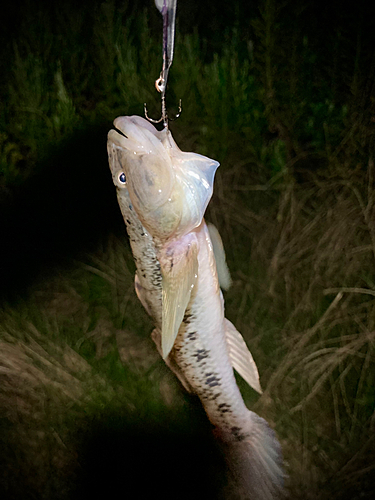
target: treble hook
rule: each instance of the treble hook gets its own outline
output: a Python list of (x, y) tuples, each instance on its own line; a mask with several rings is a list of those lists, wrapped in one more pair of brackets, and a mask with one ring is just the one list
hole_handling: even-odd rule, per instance
[(157, 120), (148, 117), (147, 106), (144, 102), (144, 112), (147, 120), (155, 124), (163, 122), (164, 128), (168, 128), (168, 120), (174, 121), (179, 117), (182, 111), (181, 98), (179, 101), (178, 112), (174, 118), (169, 118), (167, 112), (165, 95), (166, 91), (168, 75), (173, 59), (175, 28), (175, 21), (177, 0), (155, 0), (156, 6), (162, 14), (163, 18), (163, 64), (160, 76), (155, 82), (156, 89), (161, 95), (161, 118)]
[(144, 111), (146, 119), (153, 124), (157, 124), (163, 122), (164, 127), (168, 129), (168, 121), (175, 121), (181, 115), (182, 111), (182, 102), (180, 98), (178, 108), (178, 112), (173, 118), (169, 118), (166, 106), (165, 93), (165, 79), (164, 81), (161, 75), (160, 78), (155, 81), (155, 86), (158, 91), (162, 94), (161, 99), (161, 105), (162, 109), (161, 112), (161, 118), (157, 120), (152, 118), (148, 116), (147, 105), (148, 104), (144, 103)]

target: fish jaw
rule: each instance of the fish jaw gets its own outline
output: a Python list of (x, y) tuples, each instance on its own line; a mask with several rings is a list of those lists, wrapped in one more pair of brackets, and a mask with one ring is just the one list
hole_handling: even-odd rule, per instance
[[(200, 225), (205, 211), (212, 195), (215, 172), (219, 165), (216, 161), (198, 154), (183, 152), (178, 148), (169, 130), (158, 131), (146, 120), (140, 117), (118, 117), (114, 123), (117, 130), (111, 130), (108, 135), (108, 150), (113, 180), (118, 189), (123, 188), (118, 178), (125, 173), (127, 188), (134, 207), (143, 225), (157, 241), (165, 242), (169, 239), (177, 238), (188, 233)], [(111, 161), (111, 155), (116, 157), (116, 161)]]

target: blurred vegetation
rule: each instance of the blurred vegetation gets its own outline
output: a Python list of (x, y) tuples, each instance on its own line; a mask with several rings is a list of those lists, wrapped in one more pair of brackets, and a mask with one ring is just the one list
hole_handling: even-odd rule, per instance
[[(183, 115), (171, 128), (181, 149), (203, 153), (221, 162), (207, 216), (221, 231), (234, 286), (226, 293), (226, 313), (246, 339), (259, 368), (264, 394), (259, 399), (239, 380), (247, 404), (275, 426), (284, 450), (290, 498), (319, 499), (373, 498), (374, 451), (375, 239), (374, 151), (375, 55), (370, 5), (358, 2), (346, 11), (339, 2), (288, 2), (282, 5), (274, 0), (261, 0), (256, 5), (201, 3), (179, 6), (175, 58), (170, 75), (168, 101), (171, 114), (182, 97)], [(69, 254), (67, 265), (50, 265), (47, 275), (32, 279), (27, 290), (4, 303), (0, 318), (0, 419), (1, 480), (4, 498), (84, 498), (81, 488), (89, 486), (90, 458), (100, 432), (111, 432), (111, 439), (128, 445), (123, 433), (139, 421), (161, 433), (180, 422), (176, 435), (180, 437), (207, 424), (195, 400), (187, 397), (157, 355), (149, 336), (153, 326), (137, 301), (133, 288), (134, 265), (120, 217), (84, 251), (78, 244), (80, 229), (74, 233), (80, 252)], [(22, 202), (30, 235), (43, 220), (44, 184), (38, 195), (43, 209), (36, 213), (24, 198), (25, 188), (49, 176), (46, 166), (56, 165), (56, 152), (73, 142), (72, 155), (90, 143), (81, 137), (103, 126), (102, 143), (92, 140), (92, 155), (79, 157), (72, 170), (63, 170), (67, 155), (53, 178), (51, 200), (63, 196), (72, 206), (68, 216), (62, 207), (55, 238), (62, 254), (69, 234), (60, 220), (94, 217), (86, 232), (93, 231), (102, 191), (88, 187), (82, 212), (68, 188), (96, 168), (105, 171), (106, 163), (94, 166), (96, 151), (105, 150), (105, 132), (116, 115), (142, 114), (145, 101), (151, 116), (158, 116), (161, 104), (152, 84), (161, 71), (161, 21), (153, 3), (108, 1), (89, 4), (25, 2), (16, 25), (5, 25), (1, 33), (0, 118), (0, 192), (4, 220), (4, 249), (15, 208)], [(131, 452), (117, 450), (101, 486), (107, 495), (114, 475), (121, 475)], [(30, 239), (17, 244), (16, 258), (31, 267), (39, 245)], [(9, 268), (10, 250), (1, 263)], [(115, 193), (111, 186), (108, 192), (115, 206)], [(112, 453), (103, 445), (96, 452)], [(68, 178), (59, 184), (59, 171)], [(14, 19), (12, 10), (4, 20)], [(182, 451), (178, 459), (186, 465)]]

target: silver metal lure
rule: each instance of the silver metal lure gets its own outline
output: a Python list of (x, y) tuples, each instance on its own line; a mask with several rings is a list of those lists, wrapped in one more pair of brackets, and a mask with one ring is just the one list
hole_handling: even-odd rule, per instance
[(168, 120), (174, 120), (178, 118), (182, 111), (181, 98), (179, 102), (178, 112), (174, 118), (169, 118), (166, 106), (166, 92), (169, 70), (173, 61), (174, 49), (175, 27), (176, 10), (177, 6), (177, 0), (155, 0), (156, 6), (163, 16), (163, 58), (162, 69), (159, 77), (155, 82), (155, 87), (158, 92), (161, 93), (161, 101), (162, 107), (161, 118), (157, 120), (148, 117), (147, 106), (144, 102), (144, 110), (146, 119), (155, 124), (163, 122), (164, 128), (168, 128)]

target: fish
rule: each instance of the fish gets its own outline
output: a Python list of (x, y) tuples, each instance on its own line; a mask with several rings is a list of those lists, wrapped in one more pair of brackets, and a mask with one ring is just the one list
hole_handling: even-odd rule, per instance
[(231, 284), (225, 261), (225, 255), (220, 236), (215, 227), (206, 224), (204, 214), (213, 193), (214, 176), (220, 163), (205, 156), (180, 150), (167, 127), (159, 131), (148, 121), (138, 116), (125, 116), (114, 119), (114, 129), (109, 131), (107, 144), (109, 164), (120, 208), (125, 222), (136, 267), (135, 288), (137, 296), (156, 326), (151, 335), (162, 358), (188, 391), (198, 396), (220, 442), (230, 469), (243, 498), (266, 500), (276, 499), (283, 495), (284, 476), (281, 447), (274, 432), (265, 420), (247, 408), (237, 385), (234, 373), (234, 368), (252, 388), (261, 393), (258, 370), (244, 340), (233, 324), (225, 317), (223, 296), (220, 285), (224, 288)]

